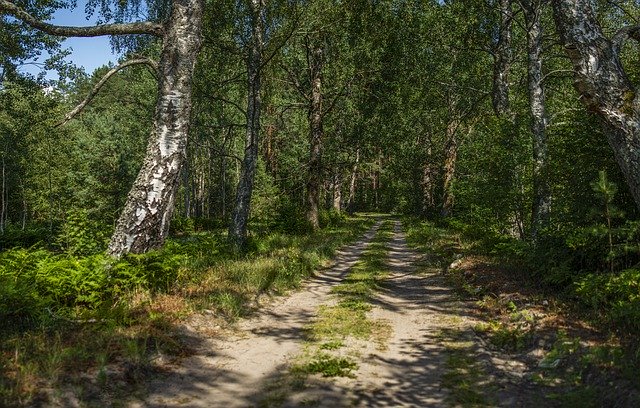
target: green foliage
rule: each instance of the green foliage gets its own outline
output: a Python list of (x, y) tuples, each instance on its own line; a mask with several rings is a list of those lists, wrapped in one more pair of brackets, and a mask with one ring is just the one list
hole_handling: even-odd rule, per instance
[(99, 253), (105, 250), (108, 242), (109, 233), (109, 229), (95, 221), (90, 219), (87, 211), (80, 209), (73, 209), (68, 212), (65, 220), (62, 224), (56, 240), (59, 247), (65, 252), (71, 255), (87, 255)]
[(275, 221), (278, 229), (286, 233), (297, 234), (301, 235), (306, 234), (312, 231), (312, 227), (305, 214), (304, 209), (292, 202), (287, 200), (282, 200), (277, 210), (277, 215)]
[(328, 210), (324, 210), (320, 211), (319, 216), (319, 222), (321, 228), (334, 227), (338, 227), (343, 226), (346, 219), (346, 215), (339, 211), (333, 209)]
[(352, 373), (352, 371), (357, 369), (359, 365), (350, 359), (343, 357), (335, 357), (328, 354), (321, 353), (312, 361), (299, 369), (309, 374), (322, 374), (323, 377), (355, 377)]
[(178, 216), (173, 218), (170, 225), (170, 230), (172, 235), (176, 236), (187, 235), (191, 234), (195, 232), (196, 221), (192, 217), (187, 218)]
[(575, 286), (576, 293), (583, 304), (588, 305), (600, 314), (602, 319), (629, 334), (636, 336), (640, 335), (640, 269), (629, 269), (615, 274), (590, 274), (578, 280)]

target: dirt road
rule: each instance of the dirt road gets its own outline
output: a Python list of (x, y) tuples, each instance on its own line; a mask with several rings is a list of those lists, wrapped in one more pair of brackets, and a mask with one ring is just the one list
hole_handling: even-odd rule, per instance
[(274, 385), (289, 372), (292, 363), (305, 347), (305, 325), (314, 319), (319, 307), (335, 302), (330, 290), (342, 281), (375, 235), (380, 222), (366, 234), (361, 241), (340, 251), (333, 267), (320, 273), (298, 292), (264, 307), (259, 314), (238, 324), (237, 331), (220, 338), (202, 339), (202, 334), (193, 333), (194, 338), (200, 338), (196, 354), (182, 361), (180, 366), (153, 381), (146, 400), (133, 402), (131, 407), (198, 407), (305, 406), (330, 407), (353, 406), (380, 407), (430, 407), (447, 406), (447, 390), (442, 386), (447, 364), (447, 330), (457, 328), (465, 317), (464, 309), (437, 273), (416, 273), (415, 262), (420, 256), (407, 247), (400, 223), (395, 221), (393, 237), (388, 244), (388, 275), (374, 296), (370, 318), (386, 322), (390, 328), (387, 344), (381, 347), (370, 342), (354, 342), (348, 347), (357, 348), (358, 368), (352, 377), (324, 378), (312, 375), (294, 392), (281, 393), (277, 398), (265, 398), (265, 389), (274, 390)]

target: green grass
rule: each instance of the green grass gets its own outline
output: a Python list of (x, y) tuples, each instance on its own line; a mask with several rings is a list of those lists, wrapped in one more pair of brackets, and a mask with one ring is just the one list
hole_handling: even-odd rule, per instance
[[(319, 306), (317, 318), (305, 327), (308, 341), (303, 352), (289, 371), (281, 376), (277, 381), (278, 387), (268, 387), (262, 392), (263, 400), (260, 406), (279, 406), (290, 394), (298, 392), (306, 387), (308, 375), (318, 374), (324, 377), (347, 377), (354, 378), (358, 366), (355, 360), (356, 353), (350, 346), (350, 339), (367, 340), (372, 339), (380, 348), (384, 348), (390, 333), (390, 326), (384, 322), (370, 319), (367, 314), (372, 308), (371, 301), (374, 293), (386, 275), (386, 243), (391, 235), (391, 223), (387, 221), (382, 224), (371, 243), (363, 253), (361, 259), (355, 264), (342, 283), (331, 289), (338, 302), (334, 305)], [(306, 401), (310, 405), (315, 405), (317, 401)]]
[(380, 283), (386, 276), (386, 263), (387, 254), (386, 243), (391, 235), (391, 223), (387, 221), (382, 224), (371, 243), (363, 253), (361, 258), (353, 267), (343, 282), (331, 290), (338, 297), (338, 303), (334, 306), (321, 306), (316, 321), (308, 327), (309, 336), (313, 341), (340, 340), (350, 336), (355, 338), (364, 339), (374, 337), (381, 342), (388, 334), (388, 328), (386, 324), (368, 318), (367, 313), (372, 307), (370, 302), (374, 292), (379, 288)]
[(335, 357), (325, 353), (317, 354), (314, 359), (298, 369), (308, 374), (320, 374), (324, 377), (354, 377), (352, 371), (356, 370), (358, 366), (357, 363), (350, 359), (345, 357)]
[(453, 406), (473, 407), (494, 406), (487, 396), (488, 387), (484, 384), (485, 374), (483, 370), (476, 359), (472, 342), (460, 340), (463, 337), (461, 332), (457, 330), (446, 330), (441, 333), (441, 337), (446, 349), (446, 358), (445, 371), (442, 377), (442, 385), (449, 390), (448, 401)]

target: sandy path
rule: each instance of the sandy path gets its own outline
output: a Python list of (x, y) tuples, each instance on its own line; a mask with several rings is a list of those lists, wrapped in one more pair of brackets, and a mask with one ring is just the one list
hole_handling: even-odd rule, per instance
[(328, 302), (330, 289), (341, 281), (351, 266), (355, 264), (375, 234), (380, 222), (358, 242), (338, 252), (334, 266), (308, 282), (302, 290), (284, 299), (279, 299), (264, 308), (255, 316), (239, 323), (236, 334), (224, 338), (202, 339), (198, 333), (191, 334), (200, 341), (196, 354), (181, 362), (180, 366), (165, 376), (158, 378), (149, 385), (150, 392), (146, 400), (133, 402), (130, 407), (247, 407), (256, 405), (265, 383), (288, 370), (288, 362), (299, 354), (304, 337), (303, 328), (315, 315), (317, 307)]
[(455, 300), (453, 292), (445, 283), (441, 274), (417, 274), (415, 263), (421, 255), (408, 248), (400, 224), (396, 221), (393, 238), (388, 244), (390, 274), (374, 298), (370, 318), (387, 321), (392, 331), (386, 348), (381, 349), (372, 342), (354, 341), (348, 346), (358, 357), (358, 368), (354, 378), (338, 378), (328, 379), (311, 375), (302, 389), (287, 390), (284, 400), (264, 404), (264, 391), (287, 375), (291, 361), (301, 354), (305, 327), (315, 316), (319, 305), (334, 303), (335, 297), (330, 294), (331, 288), (339, 283), (358, 259), (375, 234), (377, 226), (368, 232), (362, 240), (338, 253), (334, 266), (309, 282), (301, 291), (264, 308), (258, 315), (239, 324), (237, 335), (203, 341), (198, 347), (199, 351), (170, 373), (151, 384), (149, 397), (143, 402), (135, 402), (131, 407), (239, 407), (272, 406), (297, 407), (302, 406), (325, 407), (434, 407), (447, 406), (447, 391), (441, 387), (442, 376), (446, 369), (447, 351), (445, 345), (447, 329), (457, 328), (465, 317), (464, 305)]
[(413, 263), (421, 256), (407, 247), (404, 235), (400, 230), (400, 223), (396, 221), (394, 235), (389, 245), (388, 263), (391, 274), (374, 300), (375, 308), (371, 311), (370, 318), (386, 320), (391, 325), (392, 333), (386, 350), (377, 350), (373, 344), (364, 344), (359, 352), (362, 357), (354, 379), (342, 378), (330, 380), (315, 377), (308, 388), (292, 397), (285, 406), (292, 407), (301, 406), (304, 401), (313, 401), (315, 407), (435, 407), (446, 406), (447, 391), (441, 387), (441, 378), (446, 368), (447, 352), (442, 335), (443, 331), (458, 326), (464, 315), (463, 305), (456, 301), (452, 289), (446, 286), (442, 274), (414, 274), (416, 267)]

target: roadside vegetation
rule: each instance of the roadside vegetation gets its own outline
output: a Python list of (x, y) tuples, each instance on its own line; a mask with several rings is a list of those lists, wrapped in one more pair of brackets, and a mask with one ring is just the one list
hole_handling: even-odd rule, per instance
[[(433, 224), (407, 219), (409, 243), (428, 254), (423, 261), (425, 266), (445, 275), (462, 300), (473, 302), (475, 342), (501, 358), (521, 363), (525, 370), (520, 372), (523, 386), (528, 383), (533, 403), (567, 407), (636, 406), (640, 401), (640, 350), (638, 346), (637, 316), (638, 301), (637, 270), (630, 269), (612, 274), (607, 270), (589, 273), (575, 270), (571, 275), (569, 265), (581, 254), (567, 250), (564, 270), (550, 268), (542, 252), (517, 240), (506, 237), (488, 236), (480, 237), (459, 224), (437, 226)], [(464, 362), (464, 366), (482, 365), (476, 348), (453, 347), (449, 360), (451, 369), (445, 377), (446, 386), (458, 390), (453, 393), (469, 404), (486, 405), (487, 401), (480, 390), (487, 387), (475, 387), (477, 370), (468, 370), (456, 363)], [(562, 284), (556, 279), (560, 273), (563, 277)], [(472, 387), (460, 390), (461, 383)], [(490, 374), (492, 369), (485, 365), (484, 370)]]
[[(35, 404), (53, 398), (64, 404), (65, 389), (73, 388), (82, 400), (98, 400), (133, 390), (153, 370), (156, 362), (188, 355), (190, 347), (177, 330), (178, 324), (196, 313), (205, 314), (220, 325), (251, 313), (261, 295), (279, 295), (297, 287), (301, 281), (328, 261), (336, 249), (360, 236), (372, 223), (372, 219), (364, 217), (347, 218), (334, 216), (321, 232), (307, 235), (281, 231), (255, 234), (251, 241), (251, 249), (246, 255), (238, 256), (229, 248), (223, 231), (175, 231), (174, 236), (162, 250), (142, 255), (129, 255), (114, 263), (101, 254), (85, 254), (81, 251), (54, 251), (42, 245), (26, 249), (17, 248), (4, 251), (0, 256), (0, 405)], [(78, 240), (76, 247), (92, 247)]]

